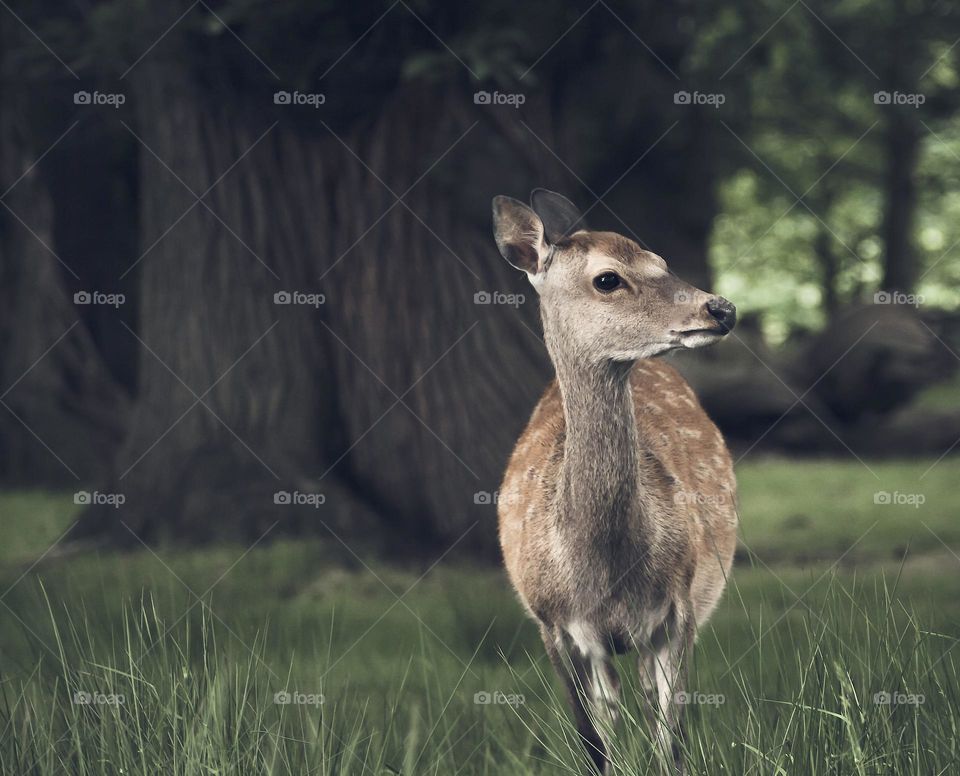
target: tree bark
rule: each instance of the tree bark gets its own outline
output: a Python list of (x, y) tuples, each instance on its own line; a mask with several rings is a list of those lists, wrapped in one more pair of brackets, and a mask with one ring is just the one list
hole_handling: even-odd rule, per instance
[[(522, 115), (509, 106), (477, 106), (458, 78), (400, 79), (363, 99), (374, 106), (360, 116), (334, 104), (316, 112), (278, 105), (261, 88), (207, 83), (223, 73), (196, 75), (187, 58), (154, 53), (135, 70), (136, 130), (149, 149), (140, 150), (140, 229), (138, 348), (138, 394), (128, 434), (105, 487), (127, 497), (122, 509), (93, 507), (84, 514), (83, 530), (124, 539), (201, 541), (225, 536), (260, 537), (279, 521), (277, 531), (332, 530), (342, 537), (380, 538), (394, 549), (461, 546), (487, 558), (496, 555), (496, 494), (509, 453), (552, 373), (541, 338), (535, 291), (500, 258), (490, 234), (490, 200), (496, 193), (524, 197), (533, 187), (571, 179), (553, 153), (567, 158), (567, 145), (553, 142), (555, 122), (538, 95), (531, 94)], [(631, 199), (629, 212), (654, 213), (661, 190), (649, 182), (683, 169), (674, 202), (697, 191), (696, 223), (691, 267), (704, 266), (712, 190), (694, 153), (676, 160), (670, 144), (659, 149), (642, 198)], [(327, 501), (318, 509), (273, 503), (276, 492), (322, 493)], [(318, 307), (273, 303), (276, 291), (324, 294)], [(645, 125), (651, 145), (666, 127)], [(696, 132), (676, 141), (697, 146)], [(680, 242), (686, 223), (671, 226)], [(627, 133), (637, 156), (645, 148)]]
[[(86, 483), (103, 477), (120, 439), (128, 405), (127, 395), (111, 374), (93, 340), (85, 320), (90, 307), (74, 304), (73, 290), (85, 285), (87, 267), (73, 257), (60, 257), (54, 231), (54, 204), (48, 188), (41, 157), (57, 138), (39, 130), (39, 122), (32, 122), (22, 84), (0, 83), (4, 109), (0, 115), (0, 231), (0, 459), (0, 480), (19, 486), (49, 486), (79, 489)], [(69, 128), (65, 123), (56, 134)]]
[(917, 269), (913, 246), (913, 234), (917, 203), (915, 172), (919, 150), (919, 137), (911, 120), (903, 115), (903, 108), (893, 108), (885, 133), (886, 167), (884, 179), (884, 197), (885, 201), (883, 230), (884, 250), (884, 269), (882, 286), (886, 291), (912, 292), (917, 274)]
[[(489, 236), (489, 201), (503, 179), (519, 175), (516, 159), (492, 159), (493, 136), (470, 138), (476, 113), (468, 97), (444, 87), (410, 86), (391, 98), (376, 121), (335, 138), (327, 128), (305, 127), (283, 112), (272, 129), (270, 111), (204, 95), (168, 64), (160, 68), (144, 63), (138, 87), (138, 132), (150, 150), (141, 152), (141, 245), (139, 393), (129, 432), (106, 488), (126, 495), (122, 509), (91, 507), (84, 516), (83, 531), (123, 539), (203, 541), (224, 536), (259, 537), (280, 520), (278, 531), (331, 530), (342, 536), (380, 537), (396, 550), (401, 539), (417, 547), (449, 546), (468, 533), (470, 550), (491, 556), (496, 545), (493, 499), (509, 452), (550, 372), (539, 340), (534, 293), (500, 258)], [(323, 493), (327, 501), (318, 509), (273, 503), (275, 492)], [(474, 304), (480, 291), (523, 294), (519, 308)], [(321, 306), (274, 304), (279, 291), (325, 294)], [(216, 215), (194, 200), (212, 186), (204, 200)], [(407, 193), (400, 205), (388, 189)]]
[[(313, 492), (308, 473), (319, 469), (319, 440), (324, 425), (331, 422), (331, 398), (319, 370), (327, 360), (312, 306), (274, 304), (274, 292), (311, 289), (311, 235), (331, 230), (322, 203), (331, 192), (317, 187), (315, 160), (299, 157), (294, 139), (232, 109), (226, 99), (215, 103), (172, 63), (143, 63), (137, 78), (137, 132), (145, 145), (140, 154), (141, 259), (131, 270), (139, 273), (140, 316), (136, 332), (127, 332), (137, 343), (140, 390), (128, 434), (115, 462), (109, 490), (125, 494), (124, 509), (93, 506), (84, 514), (84, 532), (107, 532), (124, 540), (174, 538), (196, 541), (225, 536), (249, 538), (264, 534), (276, 520), (296, 526), (314, 506), (273, 503), (276, 493)], [(328, 491), (327, 498), (336, 505), (338, 495)]]
[[(818, 221), (816, 234), (814, 240), (814, 252), (820, 266), (820, 282), (823, 295), (823, 307), (827, 320), (832, 320), (840, 307), (840, 301), (838, 295), (837, 281), (840, 270), (840, 262), (834, 247), (834, 237), (829, 230), (823, 223)], [(828, 219), (836, 196), (833, 187), (826, 182), (821, 185), (821, 190), (816, 203), (815, 212), (821, 213)]]
[[(890, 292), (911, 293), (917, 274), (916, 259), (913, 248), (913, 234), (917, 204), (915, 174), (919, 153), (922, 126), (917, 117), (917, 109), (907, 105), (891, 105), (884, 106), (888, 116), (883, 139), (885, 162), (883, 186), (884, 208), (883, 238), (884, 250), (882, 288)], [(917, 17), (903, 0), (894, 0), (892, 8), (895, 24), (890, 29), (886, 43), (884, 65), (885, 87), (892, 92), (910, 93), (918, 90), (915, 52), (909, 49), (909, 41), (915, 39), (918, 32), (916, 27)]]

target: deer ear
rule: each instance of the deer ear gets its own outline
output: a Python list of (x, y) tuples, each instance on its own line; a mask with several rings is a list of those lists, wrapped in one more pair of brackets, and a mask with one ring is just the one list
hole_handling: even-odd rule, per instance
[(547, 242), (553, 244), (576, 231), (586, 228), (583, 217), (574, 203), (560, 194), (546, 189), (538, 188), (531, 193), (531, 205), (543, 223)]
[(508, 263), (532, 276), (541, 271), (548, 251), (544, 236), (544, 226), (540, 218), (530, 207), (515, 199), (505, 196), (495, 196), (492, 204), (494, 235), (499, 250)]

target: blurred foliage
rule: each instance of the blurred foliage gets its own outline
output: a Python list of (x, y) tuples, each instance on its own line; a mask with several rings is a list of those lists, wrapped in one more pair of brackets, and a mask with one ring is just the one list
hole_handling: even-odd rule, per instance
[[(793, 329), (818, 329), (825, 321), (820, 271), (814, 249), (818, 220), (785, 189), (771, 197), (762, 178), (768, 172), (742, 168), (724, 181), (720, 191), (721, 204), (711, 243), (711, 258), (718, 277), (718, 292), (736, 300), (742, 312), (762, 315), (766, 335), (775, 342), (783, 341)], [(952, 253), (960, 242), (960, 188), (954, 185), (960, 159), (960, 127), (951, 127), (925, 140), (918, 174), (922, 182), (916, 238), (917, 261), (921, 267), (916, 292), (928, 307), (956, 310), (960, 307), (960, 264)], [(828, 226), (835, 235), (842, 261), (836, 284), (841, 298), (848, 302), (870, 300), (882, 277), (883, 244), (877, 233), (882, 215), (882, 193), (862, 180), (845, 180), (829, 214)], [(796, 159), (804, 155), (804, 148), (796, 148)]]
[[(857, 0), (838, 4), (803, 4), (789, 11), (780, 3), (761, 4), (768, 34), (733, 70), (748, 70), (751, 120), (741, 153), (719, 184), (719, 211), (711, 238), (711, 258), (721, 293), (735, 299), (744, 312), (760, 315), (767, 338), (780, 343), (794, 331), (822, 327), (829, 313), (828, 290), (835, 295), (834, 307), (869, 300), (882, 284), (887, 253), (883, 232), (886, 205), (896, 193), (886, 178), (891, 132), (915, 138), (919, 146), (913, 176), (916, 186), (910, 262), (914, 264), (915, 290), (926, 307), (956, 310), (960, 304), (957, 282), (960, 266), (951, 252), (960, 240), (957, 215), (960, 136), (955, 116), (960, 78), (955, 42), (960, 33), (957, 9), (948, 4), (918, 0)], [(922, 104), (896, 106), (882, 103), (881, 93), (922, 94)], [(825, 260), (833, 263), (833, 278), (826, 277)]]

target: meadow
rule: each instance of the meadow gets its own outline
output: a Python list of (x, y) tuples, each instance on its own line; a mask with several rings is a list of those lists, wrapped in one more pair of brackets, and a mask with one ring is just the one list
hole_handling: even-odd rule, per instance
[[(534, 628), (524, 617), (500, 569), (469, 562), (455, 553), (429, 565), (390, 566), (332, 538), (195, 549), (154, 548), (123, 552), (62, 552), (55, 542), (76, 515), (71, 495), (17, 492), (0, 495), (0, 772), (7, 774), (555, 774), (586, 772), (586, 762)], [(756, 460), (740, 465), (742, 540), (731, 584), (719, 609), (699, 637), (688, 695), (688, 736), (684, 756), (690, 774), (948, 774), (960, 772), (960, 649), (960, 523), (954, 514), (956, 465), (950, 459), (902, 462)], [(660, 773), (636, 700), (634, 661), (628, 655), (618, 661), (625, 688), (621, 727), (613, 754), (616, 774)]]

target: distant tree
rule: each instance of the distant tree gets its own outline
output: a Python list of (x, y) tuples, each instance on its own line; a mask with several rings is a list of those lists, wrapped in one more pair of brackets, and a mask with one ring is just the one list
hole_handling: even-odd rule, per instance
[[(734, 158), (735, 163), (756, 171), (757, 197), (743, 204), (747, 211), (771, 208), (774, 223), (756, 226), (765, 237), (751, 252), (756, 261), (791, 262), (787, 268), (801, 285), (815, 278), (820, 287), (820, 309), (829, 316), (845, 305), (879, 289), (913, 291), (924, 258), (917, 251), (920, 163), (924, 148), (942, 145), (938, 131), (955, 117), (958, 106), (956, 52), (952, 45), (960, 35), (960, 15), (951, 5), (888, 1), (847, 4), (805, 3), (784, 12), (780, 6), (765, 6), (769, 31), (736, 68), (753, 68), (752, 126), (742, 138), (761, 161), (748, 152)], [(726, 266), (750, 267), (750, 257), (734, 256)], [(806, 316), (789, 304), (785, 314), (796, 324)], [(930, 181), (929, 189), (943, 188), (943, 183)], [(937, 171), (941, 180), (948, 170)], [(768, 296), (771, 307), (779, 302)]]

